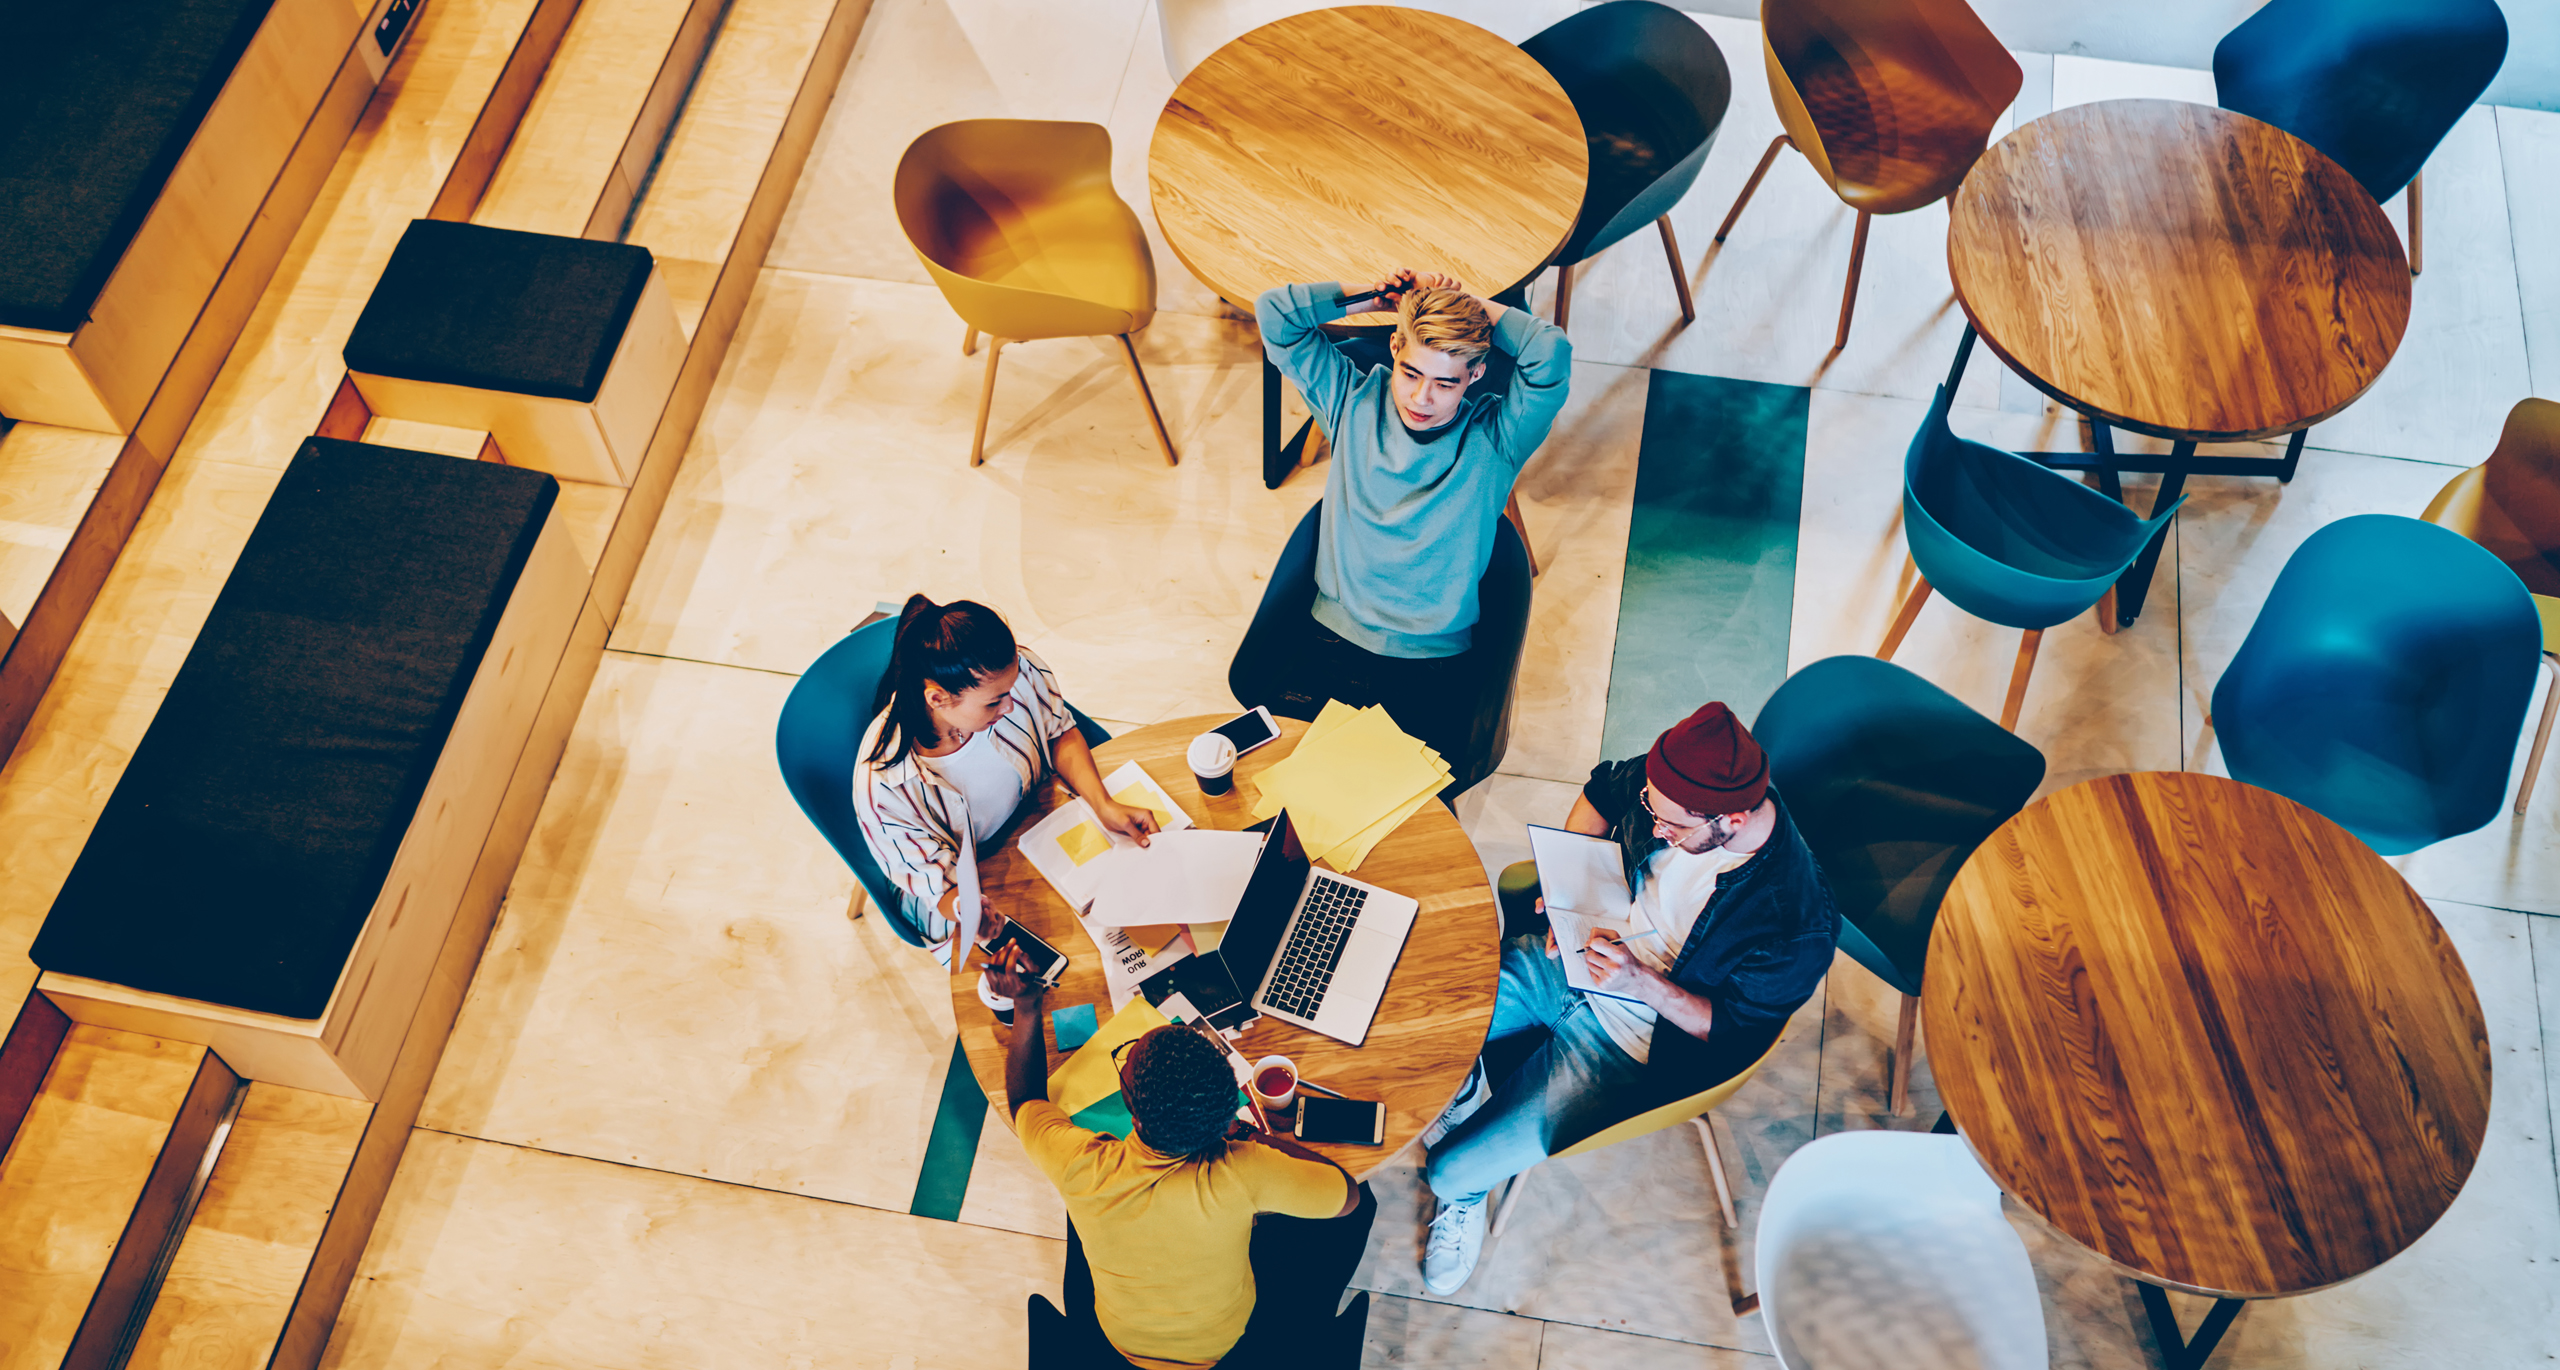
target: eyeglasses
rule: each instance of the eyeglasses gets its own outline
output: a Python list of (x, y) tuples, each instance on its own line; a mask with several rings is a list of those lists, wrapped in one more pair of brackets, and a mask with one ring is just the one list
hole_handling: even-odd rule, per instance
[(1138, 1039), (1132, 1038), (1116, 1044), (1110, 1051), (1110, 1057), (1116, 1069), (1124, 1068), (1124, 1055), (1137, 1044)]
[(1640, 802), (1650, 817), (1665, 826), (1684, 831), (1695, 829), (1713, 821), (1713, 816), (1700, 817), (1690, 816), (1684, 811), (1683, 816), (1675, 818), (1662, 814), (1651, 802), (1652, 791), (1649, 786), (1640, 793)]

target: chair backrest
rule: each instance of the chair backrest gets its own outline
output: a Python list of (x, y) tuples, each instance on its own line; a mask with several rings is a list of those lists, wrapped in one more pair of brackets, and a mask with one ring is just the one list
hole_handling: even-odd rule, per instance
[(2023, 807), (2043, 778), (2047, 761), (2038, 749), (1918, 676), (1889, 662), (1863, 656), (1839, 656), (1812, 663), (1788, 678), (1763, 707), (1750, 729), (1769, 757), (1771, 777), (1819, 865), (1845, 922), (1841, 947), (1901, 992), (1920, 994), (1929, 934), (1945, 892), (1974, 848)]
[(2540, 661), (2541, 626), (2531, 597), (2516, 576), (2486, 550), (2446, 528), (2397, 515), (2359, 515), (2327, 524), (2304, 541), (2281, 570), (2246, 638), (2212, 691), (2212, 718), (2232, 778), (2285, 795), (2339, 823), (2384, 855), (2398, 855), (2486, 824), (2499, 811)]
[(1889, 1131), (1854, 1131), (1824, 1136), (1792, 1154), (1767, 1187), (1756, 1231), (1755, 1276), (1765, 1325), (1781, 1365), (1796, 1370), (1835, 1366), (1925, 1367), (1931, 1370), (2043, 1370), (2049, 1363), (2046, 1327), (2036, 1278), (2023, 1242), (2001, 1212), (2000, 1192), (1959, 1137)]
[(1576, 13), (1522, 42), (1521, 49), (1556, 78), (1574, 103), (1590, 149), (1590, 177), (1580, 216), (1555, 261), (1570, 264), (1585, 260), (1668, 212), (1694, 184), (1731, 102), (1730, 68), (1713, 40), (1691, 16), (1654, 0), (1611, 0)]
[(1554, 1159), (1575, 1156), (1664, 1129), (1709, 1113), (1731, 1099), (1773, 1055), (1786, 1036), (1783, 1030), (1763, 1055), (1737, 1074), (1698, 1093), (1655, 1107), (1594, 1133), (1552, 1153)]
[(1847, 204), (1873, 213), (1899, 213), (1927, 204), (1951, 192), (1987, 146), (1989, 132), (2023, 85), (2023, 71), (1964, 0), (1761, 0), (1764, 58), (1780, 119), (1794, 143)]
[(2529, 397), (2512, 408), (2496, 447), (2481, 469), (2484, 518), (2479, 533), (2470, 534), (2519, 575), (2531, 592), (2546, 596), (2560, 596), (2560, 402)]
[(1949, 393), (1943, 385), (1907, 452), (1905, 477), (1905, 536), (1922, 575), (1946, 598), (1977, 617), (2024, 630), (2051, 627), (2094, 605), (2131, 563), (2155, 531), (2173, 517), (2185, 497), (2146, 520), (2099, 492), (2021, 456), (1957, 437), (1948, 425)]
[(2212, 59), (2219, 104), (2274, 125), (2314, 146), (2358, 179), (2377, 200), (2386, 200), (2408, 185), (2434, 148), (2494, 79), (2508, 47), (2508, 26), (2494, 0), (2270, 0), (2222, 38)]
[[(1110, 183), (1110, 135), (1100, 124), (983, 118), (940, 125), (918, 137), (901, 157), (892, 194), (902, 230), (955, 311), (980, 331), (1011, 340), (1127, 333), (1147, 324), (1154, 292), (1152, 257), (1144, 251), (1143, 230)], [(1144, 274), (1144, 309), (1127, 309), (1096, 302), (1079, 274), (1092, 268), (1091, 254), (1046, 252), (1038, 211), (1066, 200), (1084, 200), (1099, 214), (1116, 205), (1120, 226), (1139, 246), (1129, 265)]]
[(850, 632), (814, 661), (787, 695), (776, 729), (776, 753), (784, 781), (799, 806), (857, 876), (870, 898), (903, 941), (924, 946), (923, 933), (900, 914), (899, 892), (878, 866), (860, 830), (851, 789), (862, 737), (874, 715), (874, 700), (894, 645), (896, 618), (887, 618)]

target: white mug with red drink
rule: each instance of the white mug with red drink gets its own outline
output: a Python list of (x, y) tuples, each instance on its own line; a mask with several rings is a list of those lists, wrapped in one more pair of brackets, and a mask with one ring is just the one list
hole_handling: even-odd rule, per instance
[(1298, 1073), (1293, 1061), (1282, 1055), (1268, 1055), (1254, 1063), (1247, 1087), (1254, 1101), (1266, 1111), (1284, 1110), (1293, 1105), (1298, 1095)]

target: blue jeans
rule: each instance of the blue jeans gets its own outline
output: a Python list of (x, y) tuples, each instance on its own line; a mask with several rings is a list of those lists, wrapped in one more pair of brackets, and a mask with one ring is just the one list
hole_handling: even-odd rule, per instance
[(1494, 1085), (1493, 1097), (1429, 1153), (1426, 1175), (1434, 1194), (1445, 1204), (1480, 1197), (1496, 1185), (1549, 1157), (1555, 1138), (1584, 1136), (1618, 1120), (1626, 1105), (1622, 1096), (1637, 1084), (1645, 1068), (1614, 1043), (1580, 993), (1568, 986), (1560, 963), (1546, 955), (1542, 934), (1511, 938), (1505, 944), (1488, 1044), (1542, 1029), (1550, 1036), (1522, 1065)]

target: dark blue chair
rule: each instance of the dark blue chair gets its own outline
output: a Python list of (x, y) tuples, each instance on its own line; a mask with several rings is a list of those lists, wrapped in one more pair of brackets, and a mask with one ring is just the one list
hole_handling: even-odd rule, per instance
[(1873, 657), (1838, 656), (1811, 663), (1788, 678), (1764, 705), (1751, 730), (1769, 756), (1771, 777), (1819, 864), (1843, 918), (1839, 947), (1903, 996), (1888, 1084), (1892, 1112), (1905, 1113), (1917, 1014), (1929, 938), (1942, 899), (1965, 860), (1980, 843), (2024, 806), (2044, 777), (2047, 761), (2038, 749), (1913, 673)]
[(2413, 274), (2421, 267), (2421, 188), (2417, 179), (2427, 157), (2493, 80), (2507, 51), (2508, 27), (2494, 0), (2270, 0), (2219, 42), (2212, 62), (2220, 106), (2286, 129), (2341, 165), (2380, 202), (2408, 187), (2409, 250)]
[[(801, 676), (786, 698), (776, 729), (777, 758), (785, 784), (799, 806), (855, 874), (863, 892), (901, 940), (919, 947), (929, 945), (922, 928), (904, 914), (901, 893), (879, 866), (861, 832), (850, 791), (863, 737), (874, 715), (874, 701), (894, 644), (896, 618), (888, 617), (854, 630), (821, 655)], [(1089, 745), (1100, 746), (1111, 735), (1070, 703), (1069, 707)]]
[(1589, 145), (1589, 179), (1577, 223), (1552, 261), (1559, 271), (1554, 322), (1562, 328), (1568, 321), (1572, 268), (1652, 223), (1659, 230), (1686, 324), (1696, 317), (1685, 267), (1668, 214), (1693, 185), (1713, 145), (1733, 94), (1729, 69), (1718, 47), (1693, 18), (1656, 0), (1612, 0), (1575, 14), (1524, 41), (1520, 48), (1558, 80), (1575, 107)]
[(2246, 638), (2213, 691), (2211, 716), (2232, 778), (2273, 791), (2322, 813), (2385, 855), (2400, 855), (2485, 825), (2500, 808), (2541, 657), (2542, 625), (2525, 585), (2496, 556), (2452, 530), (2398, 515), (2361, 515), (2326, 524), (2304, 541), (2279, 574)]
[[(1495, 546), (1479, 585), (1479, 616), (1469, 649), (1457, 659), (1472, 685), (1468, 697), (1446, 701), (1465, 721), (1457, 736), (1436, 741), (1412, 723), (1399, 721), (1406, 731), (1440, 748), (1454, 775), (1440, 796), (1450, 801), (1494, 771), (1506, 749), (1512, 715), (1513, 690), (1530, 608), (1532, 577), (1525, 546), (1508, 519), (1498, 520)], [(1245, 707), (1268, 706), (1278, 716), (1312, 720), (1332, 694), (1327, 682), (1309, 679), (1301, 665), (1318, 626), (1310, 614), (1316, 593), (1314, 566), (1323, 505), (1319, 502), (1304, 515), (1276, 562), (1263, 597), (1229, 668), (1230, 689)]]
[(1889, 660), (1933, 589), (1976, 617), (2025, 631), (1999, 726), (2015, 729), (2042, 631), (2096, 605), (2183, 503), (2183, 497), (2147, 521), (2106, 495), (2026, 458), (1954, 435), (1948, 423), (1950, 392), (1943, 385), (1907, 452), (1904, 505), (1906, 542), (1918, 576), (1877, 656)]

